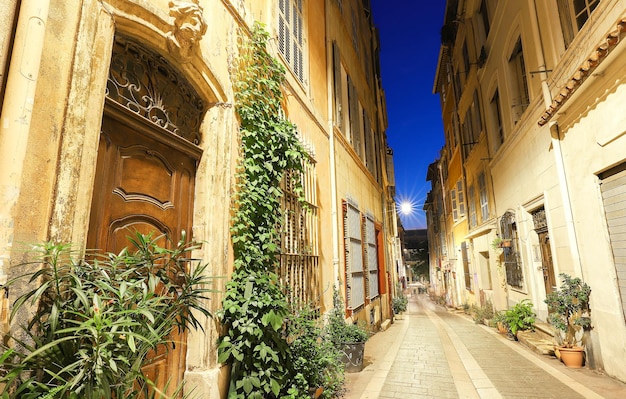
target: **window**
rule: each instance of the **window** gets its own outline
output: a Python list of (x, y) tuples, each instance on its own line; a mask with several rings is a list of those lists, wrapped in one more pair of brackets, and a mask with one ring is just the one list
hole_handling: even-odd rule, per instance
[(300, 176), (300, 182), (303, 192), (304, 203), (299, 200), (295, 182), (292, 178), (292, 172), (288, 172), (282, 182), (283, 189), (282, 206), (285, 224), (281, 236), (280, 277), (283, 283), (289, 288), (288, 297), (292, 304), (309, 304), (318, 309), (320, 305), (319, 300), (321, 295), (320, 286), (320, 275), (318, 237), (318, 213), (315, 163), (312, 159), (303, 165), (304, 169)]
[(289, 67), (300, 82), (304, 83), (304, 62), (303, 49), (304, 45), (303, 30), (303, 0), (279, 0), (279, 49)]
[(481, 222), (485, 222), (489, 217), (488, 195), (487, 190), (486, 179), (485, 174), (483, 171), (478, 177), (479, 193), (479, 197), (481, 213)]
[(343, 76), (345, 73), (341, 61), (341, 55), (337, 43), (333, 41), (333, 65), (334, 103), (335, 126), (341, 130), (344, 130), (344, 101)]
[(580, 31), (589, 18), (591, 14), (599, 3), (599, 0), (557, 0), (559, 14), (565, 47), (567, 48), (573, 40), (575, 35)]
[(496, 150), (504, 141), (504, 134), (501, 115), (501, 108), (498, 89), (496, 89), (490, 103), (491, 108), (492, 120), (493, 120), (496, 134), (496, 141), (497, 145)]
[(452, 189), (450, 192), (451, 205), (453, 213), (453, 217), (454, 221), (458, 221), (461, 218), (465, 216), (465, 202), (462, 181), (460, 180), (456, 182), (455, 189)]
[(378, 157), (377, 159), (378, 150), (377, 142), (375, 139), (376, 135), (372, 127), (367, 113), (363, 109), (363, 123), (365, 142), (365, 149), (366, 157), (365, 162), (368, 169), (377, 181), (380, 181), (378, 173)]
[(473, 185), (471, 185), (468, 189), (468, 198), (469, 220), (469, 227), (472, 228), (477, 226), (476, 206), (475, 197), (475, 190)]
[(456, 195), (456, 191), (457, 190), (453, 189), (450, 192), (450, 197), (451, 205), (453, 216), (453, 220), (456, 221), (459, 219), (458, 209), (458, 205)]
[(516, 113), (516, 117), (515, 122), (517, 123), (528, 106), (529, 104), (529, 95), (526, 72), (521, 38), (518, 39), (509, 59), (509, 64), (511, 73), (512, 91), (512, 106)]
[(474, 136), (474, 128), (472, 124), (472, 115), (471, 108), (468, 108), (465, 114), (465, 117), (461, 127), (462, 135), (462, 150), (465, 157), (467, 157), (477, 142)]
[(481, 2), (479, 11), (480, 17), (482, 21), (482, 25), (484, 30), (484, 35), (485, 39), (487, 38), (490, 30), (490, 25), (489, 14), (487, 6), (487, 2), (486, 0), (482, 0)]
[(365, 304), (365, 281), (363, 259), (363, 249), (361, 225), (361, 216), (357, 207), (350, 202), (344, 200), (344, 226), (345, 248), (346, 272), (346, 300), (349, 308), (353, 310)]
[(473, 124), (472, 141), (477, 142), (482, 131), (483, 127), (482, 120), (480, 114), (480, 104), (477, 90), (476, 92), (475, 90), (473, 96), (473, 101), (470, 107), (472, 116)]
[(518, 246), (518, 233), (516, 224), (515, 215), (511, 212), (506, 212), (502, 217), (500, 223), (501, 233), (503, 241), (506, 243), (503, 247), (503, 252), (507, 284), (508, 284), (516, 288), (523, 288), (523, 277)]
[(368, 275), (368, 296), (371, 300), (380, 294), (379, 289), (379, 271), (378, 258), (377, 233), (375, 224), (373, 218), (369, 216), (364, 217), (365, 233), (365, 247)]
[(349, 111), (350, 133), (349, 139), (355, 151), (360, 159), (364, 159), (363, 154), (363, 138), (362, 125), (363, 117), (362, 119), (363, 111), (358, 96), (357, 92), (349, 76), (348, 77), (348, 95)]
[(464, 69), (463, 73), (465, 74), (465, 80), (466, 82), (469, 74), (470, 66), (469, 54), (467, 44), (468, 43), (464, 41), (462, 49), (462, 53)]
[(351, 14), (352, 30), (352, 41), (354, 49), (358, 57), (360, 53), (359, 39), (358, 18), (357, 13), (353, 7), (352, 10)]
[(472, 291), (472, 277), (470, 273), (470, 264), (469, 260), (467, 243), (465, 241), (461, 243), (461, 249), (462, 261), (464, 270), (465, 282), (465, 289)]
[(455, 92), (455, 96), (456, 94), (455, 100), (459, 100), (462, 94), (462, 91), (463, 87), (461, 84), (460, 74), (458, 70), (455, 75), (454, 82)]

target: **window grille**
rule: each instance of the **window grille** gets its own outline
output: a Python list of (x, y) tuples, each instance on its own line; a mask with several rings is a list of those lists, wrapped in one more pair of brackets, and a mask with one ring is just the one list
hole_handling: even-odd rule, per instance
[(349, 308), (353, 310), (365, 304), (365, 280), (363, 258), (362, 230), (360, 213), (357, 207), (350, 202), (344, 201), (343, 209), (344, 213), (345, 261), (346, 259), (346, 299)]
[[(193, 87), (179, 78), (180, 74), (162, 57), (151, 53), (137, 44), (122, 37), (116, 37), (106, 89), (106, 98), (115, 102), (153, 124), (169, 131), (196, 145), (200, 144), (200, 127), (206, 106), (197, 94)], [(157, 93), (154, 88), (161, 88)]]
[(532, 214), (534, 229), (538, 234), (548, 231), (546, 214), (544, 209), (546, 208), (542, 207), (532, 212)]
[(513, 287), (519, 288), (523, 288), (523, 276), (518, 246), (518, 234), (515, 216), (512, 212), (506, 212), (502, 217), (500, 223), (502, 238), (506, 245), (503, 245), (503, 251), (506, 275), (507, 283)]
[(288, 297), (292, 304), (300, 305), (309, 304), (315, 309), (319, 309), (320, 303), (320, 283), (318, 215), (315, 162), (304, 162), (304, 169), (299, 178), (303, 193), (303, 203), (299, 200), (295, 183), (292, 177), (295, 172), (291, 171), (286, 173), (282, 183), (283, 187), (282, 207), (284, 214), (284, 226), (281, 239), (280, 274), (281, 281), (288, 287)]
[(303, 0), (279, 0), (279, 36), (278, 34), (279, 49), (289, 67), (300, 82), (304, 83), (304, 55), (303, 51), (304, 45), (303, 22)]

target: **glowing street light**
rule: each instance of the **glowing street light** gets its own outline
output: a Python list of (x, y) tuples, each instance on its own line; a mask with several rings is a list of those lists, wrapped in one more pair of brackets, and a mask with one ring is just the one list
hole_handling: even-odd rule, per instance
[(411, 202), (407, 201), (404, 201), (399, 204), (400, 205), (400, 209), (399, 209), (401, 214), (407, 216), (412, 214), (413, 210), (413, 205)]

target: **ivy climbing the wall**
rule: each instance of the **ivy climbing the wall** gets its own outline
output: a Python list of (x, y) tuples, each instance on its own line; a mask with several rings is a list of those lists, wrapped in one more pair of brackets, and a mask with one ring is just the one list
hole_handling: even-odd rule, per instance
[(237, 173), (237, 187), (233, 210), (231, 233), (234, 253), (234, 270), (231, 281), (227, 283), (221, 319), (226, 331), (219, 341), (218, 361), (231, 364), (231, 380), (228, 398), (274, 398), (285, 397), (295, 377), (285, 331), (285, 321), (290, 314), (288, 304), (277, 275), (280, 248), (279, 231), (282, 220), (280, 183), (287, 170), (301, 171), (307, 155), (296, 135), (296, 127), (284, 117), (282, 85), (285, 78), (285, 68), (266, 51), (268, 35), (259, 23), (254, 25), (251, 36), (240, 35), (238, 61), (233, 70), (235, 86), (235, 108), (240, 122), (240, 167)]

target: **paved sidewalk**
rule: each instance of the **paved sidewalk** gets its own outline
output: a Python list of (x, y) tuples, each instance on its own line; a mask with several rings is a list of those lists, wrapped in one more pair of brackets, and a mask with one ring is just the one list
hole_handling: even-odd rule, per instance
[(347, 373), (347, 399), (402, 398), (561, 398), (626, 399), (626, 385), (614, 379), (587, 369), (569, 369), (553, 357), (537, 355), (519, 343), (510, 341), (490, 328), (475, 324), (467, 316), (451, 312), (432, 303), (426, 294), (409, 296), (409, 313), (398, 320), (386, 331), (375, 334), (366, 344), (364, 370), (359, 373)]

